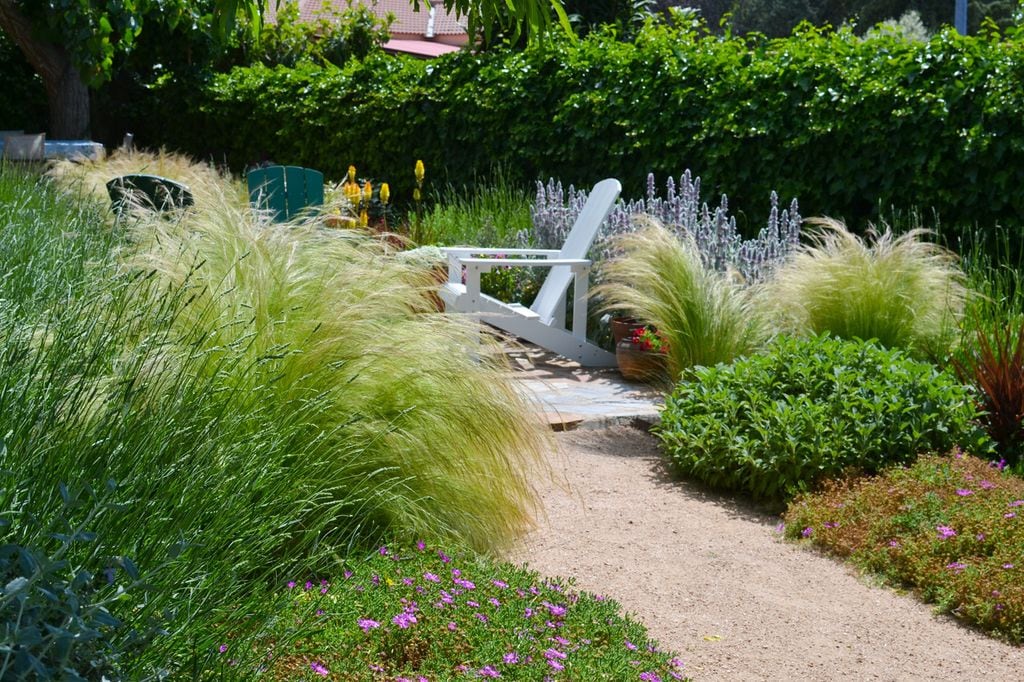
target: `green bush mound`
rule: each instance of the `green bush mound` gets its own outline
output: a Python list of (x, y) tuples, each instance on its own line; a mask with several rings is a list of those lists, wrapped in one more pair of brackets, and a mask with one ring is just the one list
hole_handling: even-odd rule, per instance
[(818, 493), (794, 499), (784, 517), (786, 537), (811, 543), (882, 576), (898, 586), (910, 586), (923, 598), (938, 605), (940, 609), (1016, 645), (1024, 643), (1024, 484), (1024, 480), (1004, 470), (1001, 462), (992, 462), (954, 450), (952, 455), (924, 456), (908, 468), (892, 467), (876, 478), (857, 478), (831, 483)]
[(778, 338), (764, 354), (742, 358), (729, 365), (696, 368), (693, 380), (681, 382), (667, 398), (660, 425), (655, 430), (675, 471), (721, 489), (743, 492), (765, 502), (784, 501), (796, 492), (810, 489), (819, 480), (840, 475), (850, 468), (875, 473), (887, 465), (912, 461), (920, 452), (945, 451), (957, 444), (983, 452), (990, 442), (974, 423), (977, 413), (968, 390), (951, 375), (925, 363), (912, 360), (900, 351), (882, 349), (870, 342), (839, 340), (825, 336), (802, 340)]
[(556, 36), (526, 49), (454, 54), (426, 62), (374, 53), (339, 67), (302, 63), (292, 69), (259, 65), (196, 78), (164, 78), (153, 91), (148, 110), (123, 124), (153, 145), (164, 144), (201, 156), (227, 160), (236, 168), (266, 159), (317, 167), (339, 180), (351, 162), (368, 176), (390, 181), (396, 203), (411, 197), (413, 159), (422, 158), (437, 180), (459, 186), (487, 176), (497, 163), (514, 183), (554, 177), (581, 187), (610, 175), (623, 180), (626, 196), (640, 196), (649, 170), (664, 178), (688, 166), (701, 176), (709, 193), (726, 192), (736, 207), (758, 206), (775, 190), (783, 197), (799, 197), (804, 214), (841, 216), (858, 228), (881, 209), (935, 208), (945, 225), (1017, 225), (1024, 212), (1024, 138), (1018, 123), (1024, 113), (1024, 65), (1019, 38), (995, 35), (961, 36), (949, 29), (922, 43), (885, 35), (870, 38), (804, 27), (791, 37), (769, 40), (761, 36), (713, 36), (685, 21), (673, 27), (651, 22), (625, 43), (611, 31), (595, 32), (574, 43)]

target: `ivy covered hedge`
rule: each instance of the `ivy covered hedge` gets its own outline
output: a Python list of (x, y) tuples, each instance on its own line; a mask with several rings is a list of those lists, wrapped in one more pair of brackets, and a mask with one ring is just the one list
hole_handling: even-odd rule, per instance
[(553, 176), (582, 186), (611, 174), (624, 180), (627, 195), (639, 196), (648, 170), (664, 177), (690, 167), (712, 192), (727, 192), (735, 207), (762, 206), (773, 188), (783, 197), (799, 197), (804, 215), (831, 215), (858, 224), (892, 208), (937, 211), (945, 225), (1020, 225), (1024, 200), (1024, 40), (992, 34), (967, 38), (949, 30), (923, 44), (890, 37), (868, 39), (806, 27), (785, 39), (708, 36), (701, 28), (650, 24), (630, 44), (596, 33), (574, 44), (556, 38), (525, 50), (451, 55), (427, 62), (376, 54), (341, 68), (307, 65), (292, 69), (256, 66), (218, 75), (199, 87), (184, 82), (158, 89), (157, 105), (146, 123), (159, 139), (199, 155), (212, 155), (237, 167), (265, 159), (316, 166), (338, 179), (352, 162), (365, 174), (390, 181), (396, 197), (411, 190), (413, 161), (423, 158), (435, 181), (469, 182), (501, 164), (511, 179), (531, 180)]

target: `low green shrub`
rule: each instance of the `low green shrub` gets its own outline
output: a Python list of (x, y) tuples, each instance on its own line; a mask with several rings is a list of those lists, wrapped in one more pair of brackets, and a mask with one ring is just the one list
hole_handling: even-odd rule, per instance
[(947, 450), (957, 443), (980, 453), (992, 445), (973, 421), (977, 415), (970, 392), (951, 375), (893, 350), (886, 350), (864, 341), (846, 341), (824, 336), (804, 340), (778, 338), (764, 354), (739, 359), (732, 364), (695, 369), (693, 379), (681, 382), (667, 399), (660, 424), (655, 430), (674, 470), (719, 488), (746, 493), (761, 501), (777, 502), (810, 488), (821, 479), (836, 476), (851, 468), (872, 473), (890, 464), (910, 462), (921, 452)]
[(786, 537), (804, 540), (844, 558), (901, 586), (910, 586), (923, 598), (938, 605), (941, 610), (1019, 646), (1024, 642), (1024, 482), (1004, 469), (999, 464), (955, 451), (952, 456), (923, 456), (908, 468), (892, 467), (879, 477), (851, 479), (826, 485), (821, 492), (794, 499), (784, 517)]
[[(124, 656), (140, 649), (161, 632), (160, 623), (124, 623), (110, 612), (116, 603), (144, 599), (145, 585), (134, 563), (126, 556), (103, 556), (96, 534), (90, 529), (98, 514), (125, 512), (107, 499), (117, 486), (111, 480), (100, 493), (87, 486), (79, 490), (60, 485), (61, 513), (41, 515), (11, 494), (15, 487), (5, 480), (0, 492), (0, 525), (8, 542), (0, 546), (0, 585), (4, 585), (0, 600), (0, 679), (79, 680), (104, 678), (119, 679), (122, 673), (118, 666)], [(15, 523), (29, 526), (30, 544), (13, 543), (7, 532)], [(0, 439), (0, 457), (6, 445)], [(3, 479), (13, 472), (3, 472)]]
[(291, 680), (341, 679), (436, 680), (496, 678), (515, 680), (567, 679), (580, 680), (683, 680), (683, 664), (671, 652), (661, 651), (640, 623), (621, 613), (621, 607), (609, 598), (573, 590), (571, 582), (543, 577), (527, 569), (426, 546), (422, 541), (413, 548), (401, 549), (383, 546), (366, 559), (345, 561), (348, 569), (327, 577), (295, 578), (279, 589), (280, 614), (271, 627), (242, 637), (234, 628), (238, 621), (220, 624), (218, 644), (207, 655), (209, 670), (231, 678), (249, 679), (261, 670), (272, 679)]

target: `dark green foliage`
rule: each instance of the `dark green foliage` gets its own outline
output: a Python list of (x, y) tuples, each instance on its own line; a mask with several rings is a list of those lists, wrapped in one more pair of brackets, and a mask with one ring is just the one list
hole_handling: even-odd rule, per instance
[(781, 338), (764, 354), (738, 360), (732, 364), (696, 369), (694, 380), (681, 383), (668, 398), (657, 433), (675, 470), (719, 488), (743, 492), (761, 500), (781, 501), (825, 478), (838, 476), (851, 467), (872, 474), (887, 465), (912, 461), (922, 451), (945, 451), (957, 443), (981, 454), (991, 445), (972, 421), (976, 415), (969, 391), (950, 374), (909, 358), (901, 352), (885, 350), (867, 342), (838, 340), (826, 336), (807, 340)]
[[(943, 225), (1017, 225), (1024, 214), (1024, 129), (1024, 58), (1019, 41), (941, 33), (924, 45), (884, 36), (865, 42), (849, 33), (831, 34), (810, 29), (781, 40), (708, 37), (702, 29), (646, 26), (632, 44), (599, 32), (575, 43), (553, 39), (517, 52), (458, 53), (427, 62), (375, 54), (340, 68), (303, 65), (293, 68), (241, 67), (204, 83), (166, 82), (144, 123), (152, 128), (152, 139), (239, 167), (265, 159), (322, 168), (330, 179), (340, 179), (351, 162), (369, 177), (390, 182), (395, 204), (407, 202), (412, 190), (412, 163), (422, 157), (436, 183), (469, 184), (499, 164), (515, 183), (553, 177), (584, 187), (608, 175), (621, 178), (627, 195), (640, 196), (649, 170), (662, 178), (688, 167), (701, 176), (706, 194), (727, 193), (733, 207), (761, 206), (774, 188), (782, 197), (799, 197), (803, 214), (842, 216), (854, 229), (877, 217), (879, 209), (936, 209)], [(762, 224), (761, 217), (739, 214), (741, 228)]]
[(23, 129), (31, 132), (42, 130), (45, 126), (47, 111), (46, 101), (41, 80), (34, 73), (20, 51), (1, 30), (0, 33), (0, 93), (4, 93), (0, 100), (0, 130)]
[[(100, 494), (90, 488), (74, 490), (60, 484), (61, 513), (49, 515), (49, 528), (36, 515), (40, 509), (26, 509), (15, 493), (17, 483), (10, 472), (4, 472), (0, 492), (0, 525), (5, 541), (0, 550), (0, 679), (50, 680), (120, 679), (115, 666), (125, 652), (141, 647), (159, 633), (154, 622), (136, 630), (115, 617), (108, 608), (117, 603), (137, 599), (144, 588), (137, 568), (129, 558), (98, 556), (97, 535), (89, 529), (97, 514), (125, 512), (109, 501), (116, 488), (112, 480)], [(6, 447), (0, 439), (0, 458)]]

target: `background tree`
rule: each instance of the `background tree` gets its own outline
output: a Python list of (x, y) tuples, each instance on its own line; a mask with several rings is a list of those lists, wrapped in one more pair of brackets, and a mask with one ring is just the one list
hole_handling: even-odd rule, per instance
[[(273, 0), (0, 0), (0, 28), (19, 49), (43, 82), (49, 111), (49, 134), (56, 138), (85, 138), (90, 134), (90, 106), (89, 87), (98, 87), (111, 79), (125, 56), (133, 52), (145, 28), (155, 24), (172, 31), (201, 29), (213, 34), (215, 41), (227, 41), (239, 23), (258, 35), (265, 6)], [(477, 29), (489, 35), (496, 29), (513, 29), (517, 35), (540, 36), (557, 21), (567, 31), (572, 30), (559, 0), (442, 0), (446, 8), (468, 18), (472, 35)], [(409, 0), (418, 6), (427, 0)]]

